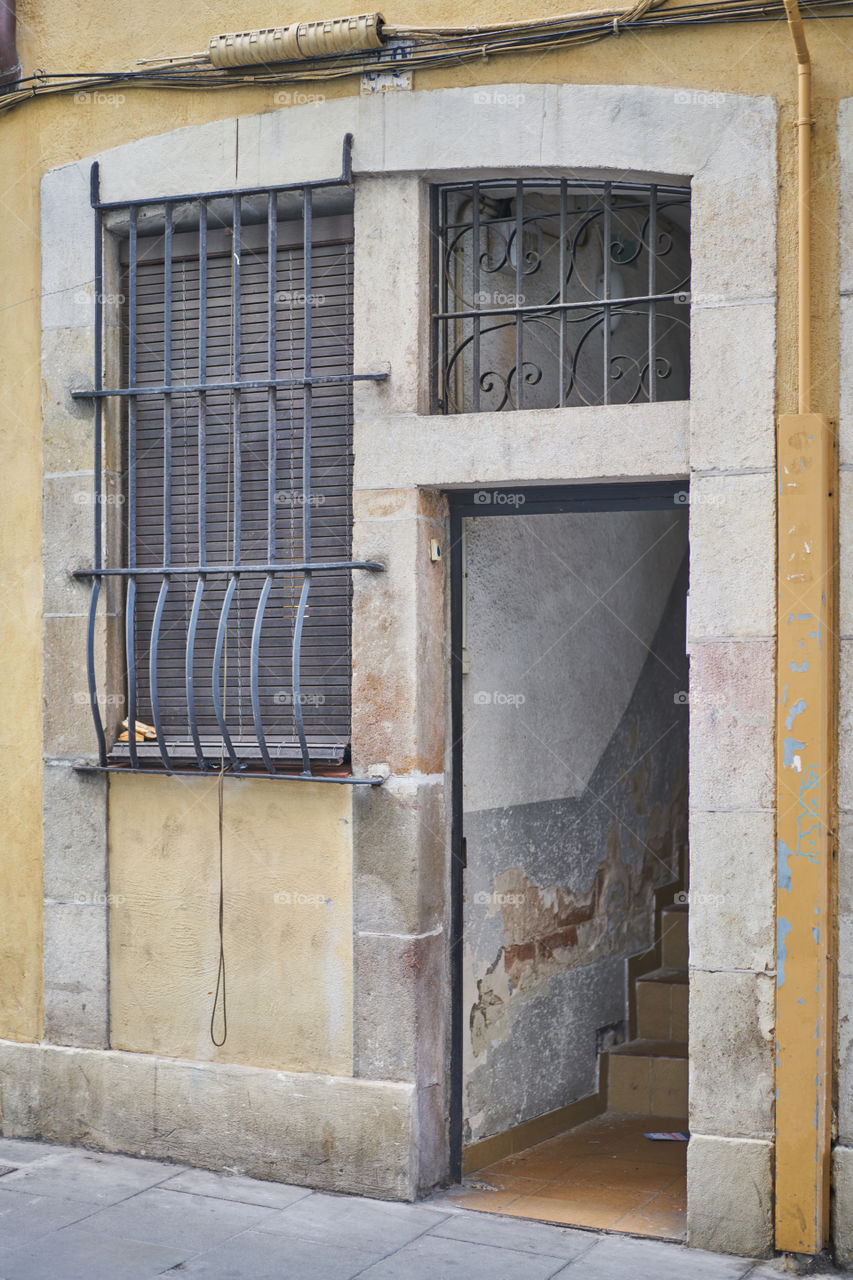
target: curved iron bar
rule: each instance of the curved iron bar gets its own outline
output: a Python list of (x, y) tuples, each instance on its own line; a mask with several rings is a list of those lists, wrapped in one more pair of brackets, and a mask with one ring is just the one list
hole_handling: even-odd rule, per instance
[(159, 642), (159, 636), (169, 583), (168, 578), (164, 577), (159, 591), (151, 633), (151, 643), (149, 657), (149, 681), (152, 712), (159, 750), (166, 772), (171, 773), (172, 767), (162, 726), (162, 719), (160, 713), (157, 680), (157, 657)]
[(136, 583), (135, 578), (130, 576), (127, 583), (125, 610), (125, 647), (127, 667), (128, 705), (128, 745), (130, 761), (133, 768), (138, 768), (136, 745), (137, 699), (135, 653), (135, 615)]
[(187, 633), (185, 677), (189, 725), (198, 764), (200, 771), (204, 772), (208, 770), (199, 736), (194, 696), (194, 653), (196, 636), (205, 582), (205, 577), (199, 577), (196, 586)]
[(242, 767), (233, 746), (224, 715), (220, 684), (228, 617), (237, 584), (237, 575), (232, 575), (224, 598), (219, 620), (215, 645), (212, 678), (212, 691), (214, 710), (224, 744), (233, 768), (235, 772), (240, 772)]
[(89, 697), (97, 740), (99, 761), (102, 766), (106, 764), (107, 756), (105, 734), (98, 701), (95, 667), (94, 646), (97, 608), (100, 591), (100, 578), (95, 578), (93, 582), (87, 626), (87, 651), (86, 656)]
[(269, 753), (263, 727), (259, 685), (259, 663), (261, 634), (265, 609), (273, 583), (273, 577), (268, 575), (264, 582), (257, 606), (251, 638), (250, 669), (250, 690), (255, 730), (261, 755), (268, 772), (274, 773), (274, 766)]
[(294, 719), (301, 750), (303, 766), (303, 776), (312, 776), (309, 751), (305, 732), (301, 688), (301, 648), (304, 620), (311, 581), (310, 575), (306, 572), (301, 589), (293, 640), (292, 674)]

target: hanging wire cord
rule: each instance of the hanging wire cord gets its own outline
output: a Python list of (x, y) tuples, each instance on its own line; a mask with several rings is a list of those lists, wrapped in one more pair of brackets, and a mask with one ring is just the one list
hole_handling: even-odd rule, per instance
[[(783, 0), (755, 4), (752, 0), (714, 0), (710, 3), (662, 8), (667, 0), (641, 0), (628, 8), (589, 11), (551, 19), (477, 27), (438, 28), (383, 25), (382, 40), (409, 43), (405, 70), (443, 66), (500, 54), (519, 53), (545, 48), (562, 49), (649, 28), (682, 27), (744, 22), (787, 21)], [(165, 58), (139, 69), (91, 73), (48, 73), (40, 70), (20, 81), (12, 92), (0, 93), (0, 113), (45, 94), (105, 91), (116, 86), (195, 91), (333, 79), (376, 70), (382, 66), (382, 49), (368, 55), (360, 50), (327, 57), (224, 70), (211, 66), (204, 54)], [(853, 17), (853, 0), (805, 0), (801, 7), (802, 18)]]

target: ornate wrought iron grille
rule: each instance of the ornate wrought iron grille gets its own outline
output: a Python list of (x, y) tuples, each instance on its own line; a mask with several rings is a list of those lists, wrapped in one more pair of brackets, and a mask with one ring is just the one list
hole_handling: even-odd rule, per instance
[(690, 192), (685, 188), (612, 182), (582, 182), (565, 179), (501, 180), (448, 184), (433, 189), (433, 395), (435, 411), (449, 413), (627, 403), (688, 398), (689, 389)]
[[(77, 574), (92, 581), (86, 666), (101, 769), (161, 767), (170, 772), (215, 772), (372, 783), (345, 773), (349, 743), (351, 571), (383, 566), (351, 559), (352, 383), (359, 378), (380, 380), (387, 374), (352, 372), (352, 196), (349, 134), (344, 142), (342, 175), (334, 180), (248, 191), (220, 191), (118, 204), (100, 201), (97, 164), (92, 169), (92, 200), (96, 221), (95, 388), (75, 395), (95, 400), (95, 566)], [(120, 660), (126, 676), (127, 741), (102, 719), (96, 679), (95, 631), (102, 588), (124, 618)], [(104, 456), (106, 449), (117, 461), (123, 480), (118, 505)], [(117, 299), (105, 294), (105, 278), (120, 285)]]

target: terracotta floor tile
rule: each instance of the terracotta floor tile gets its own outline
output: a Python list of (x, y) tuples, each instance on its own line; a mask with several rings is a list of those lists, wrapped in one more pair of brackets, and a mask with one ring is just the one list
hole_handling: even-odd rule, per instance
[(644, 1193), (609, 1189), (566, 1186), (559, 1190), (572, 1194), (553, 1194), (553, 1185), (536, 1196), (518, 1198), (502, 1211), (510, 1216), (527, 1217), (569, 1225), (602, 1229), (612, 1226), (617, 1221), (642, 1205), (648, 1199)]
[(669, 1240), (686, 1240), (686, 1213), (653, 1209), (654, 1200), (651, 1204), (632, 1211), (612, 1225), (612, 1229), (639, 1235), (646, 1235)]
[(679, 1171), (668, 1166), (614, 1156), (590, 1157), (578, 1163), (555, 1180), (556, 1185), (583, 1184), (593, 1187), (620, 1188), (645, 1191), (650, 1197), (672, 1186), (679, 1177)]
[(532, 1148), (527, 1151), (507, 1158), (477, 1172), (477, 1178), (504, 1175), (515, 1177), (535, 1178), (541, 1181), (551, 1181), (562, 1173), (567, 1172), (580, 1158), (574, 1154), (544, 1154), (537, 1148)]
[(446, 1200), (457, 1207), (468, 1209), (499, 1213), (505, 1213), (512, 1204), (519, 1198), (518, 1190), (496, 1191), (486, 1191), (469, 1188), (461, 1188), (447, 1195)]

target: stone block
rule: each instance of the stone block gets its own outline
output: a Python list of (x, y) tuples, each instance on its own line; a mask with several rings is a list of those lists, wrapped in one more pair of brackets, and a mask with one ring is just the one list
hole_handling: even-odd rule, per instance
[[(96, 502), (94, 490), (94, 472), (88, 471), (45, 479), (43, 485), (44, 589), (44, 608), (46, 614), (87, 615), (92, 589), (91, 581), (75, 579), (72, 571), (91, 567), (93, 563), (95, 524), (105, 509), (105, 504)], [(116, 498), (115, 485), (100, 496)]]
[(43, 466), (47, 474), (88, 471), (92, 468), (94, 455), (94, 415), (92, 402), (72, 399), (71, 390), (91, 387), (94, 369), (94, 327), (79, 326), (74, 328), (48, 329), (43, 332), (42, 355)]
[(42, 179), (41, 190), (42, 274), (42, 329), (71, 329), (94, 326), (94, 286), (93, 282), (95, 218), (90, 203), (90, 163), (82, 161), (47, 172)]
[(751, 638), (772, 636), (775, 629), (776, 576), (775, 507), (775, 481), (773, 473), (692, 478), (690, 490), (691, 592), (690, 626), (691, 638)]
[(355, 262), (354, 289), (354, 368), (357, 373), (375, 372), (390, 363), (390, 376), (385, 382), (355, 384), (354, 409), (357, 417), (427, 410), (429, 337), (427, 317), (429, 282), (427, 270), (429, 225), (426, 189), (416, 175), (400, 177), (362, 178), (357, 185), (355, 203), (355, 238), (359, 248)]
[(443, 778), (429, 781), (392, 777), (382, 787), (354, 789), (353, 805), (355, 858), (354, 904), (356, 929), (379, 932), (418, 933), (432, 931), (445, 917), (447, 891), (447, 836)]
[[(839, 464), (846, 466), (853, 465), (853, 362), (849, 359), (841, 359), (839, 367), (839, 392), (838, 457)], [(847, 295), (840, 297), (840, 351), (849, 352), (853, 343), (853, 296)], [(848, 271), (853, 279), (853, 253), (850, 254)], [(853, 239), (853, 234), (849, 230), (841, 232)], [(848, 220), (842, 219), (842, 228), (846, 227)], [(842, 269), (844, 269), (844, 258), (842, 258)]]
[(774, 732), (775, 712), (774, 641), (714, 641), (692, 645), (690, 664), (690, 715), (691, 805), (694, 809), (770, 809), (775, 805), (774, 776)]
[(415, 1091), (410, 1084), (361, 1080), (216, 1063), (199, 1063), (153, 1055), (69, 1048), (1, 1041), (0, 1046), (0, 1102), (3, 1132), (12, 1136), (32, 1136), (243, 1174), (251, 1177), (391, 1199), (413, 1199), (417, 1188)]
[(838, 727), (838, 805), (841, 810), (853, 811), (853, 638), (847, 639), (841, 638), (839, 645), (839, 662)]
[(774, 1131), (774, 1064), (775, 976), (735, 972), (708, 972), (690, 969), (689, 1022), (690, 1066), (689, 1080), (690, 1132), (769, 1139)]
[(687, 1213), (688, 1244), (694, 1248), (755, 1257), (770, 1257), (773, 1249), (773, 1145), (768, 1141), (698, 1135), (691, 1137), (687, 1155), (688, 1208)]
[[(840, 635), (853, 639), (853, 574), (849, 571), (853, 563), (853, 471), (841, 471), (838, 477), (839, 561), (842, 568), (839, 577), (839, 623)], [(844, 364), (853, 363), (845, 360)]]
[[(564, 482), (569, 458), (572, 480), (630, 477), (640, 479), (688, 473), (689, 401), (662, 403), (523, 411), (524, 431), (520, 431), (517, 415), (504, 413), (416, 416), (409, 414), (360, 416), (355, 423), (355, 486), (373, 489), (433, 486)], [(376, 449), (376, 438), (382, 439), (382, 449)]]
[(91, 903), (107, 890), (106, 818), (107, 780), (101, 775), (79, 773), (67, 765), (46, 764), (43, 772), (44, 890), (45, 898), (70, 903)]
[(690, 838), (691, 859), (689, 919), (691, 965), (704, 969), (737, 969), (772, 972), (775, 968), (775, 833), (773, 812), (695, 812), (691, 815)]
[(440, 773), (444, 763), (444, 566), (430, 561), (429, 543), (444, 527), (417, 514), (357, 518), (354, 529), (354, 558), (375, 561), (385, 564), (385, 572), (356, 575), (353, 597), (353, 757), (357, 771), (376, 763), (387, 763), (393, 773)]
[(44, 911), (44, 1003), (45, 1039), (52, 1043), (93, 1048), (106, 1048), (108, 1044), (108, 935), (106, 895), (95, 894), (90, 901), (67, 903), (46, 903)]
[[(44, 750), (49, 757), (97, 758), (97, 741), (90, 707), (86, 668), (87, 618), (83, 616), (61, 617), (45, 617), (43, 624), (44, 654), (43, 699)], [(105, 619), (97, 618), (95, 634), (96, 671), (99, 697), (106, 693), (103, 674), (105, 657)]]
[(447, 942), (443, 928), (426, 935), (414, 936), (374, 933), (358, 933), (355, 942), (355, 1074), (360, 1078), (415, 1081), (423, 1087), (443, 1080), (446, 1062), (443, 1029), (448, 1002)]
[[(176, 196), (195, 192), (228, 189), (237, 170), (237, 119), (231, 118), (173, 130), (147, 137), (101, 152), (99, 156), (101, 199), (108, 202), (120, 202), (149, 198), (152, 194), (152, 175), (156, 175), (155, 195)], [(266, 181), (282, 181), (280, 164), (274, 180), (270, 176)], [(272, 175), (275, 171), (271, 163), (268, 173)]]
[(853, 1270), (853, 1148), (845, 1143), (840, 1142), (833, 1148), (831, 1170), (833, 1195), (831, 1200), (832, 1222), (832, 1234), (835, 1261), (839, 1266)]
[[(712, 300), (705, 304), (701, 294), (694, 294), (691, 316), (691, 430), (690, 459), (692, 471), (775, 467), (775, 414), (776, 326), (775, 305), (767, 303), (723, 307)], [(730, 406), (732, 373), (736, 370), (738, 393), (736, 404)]]

